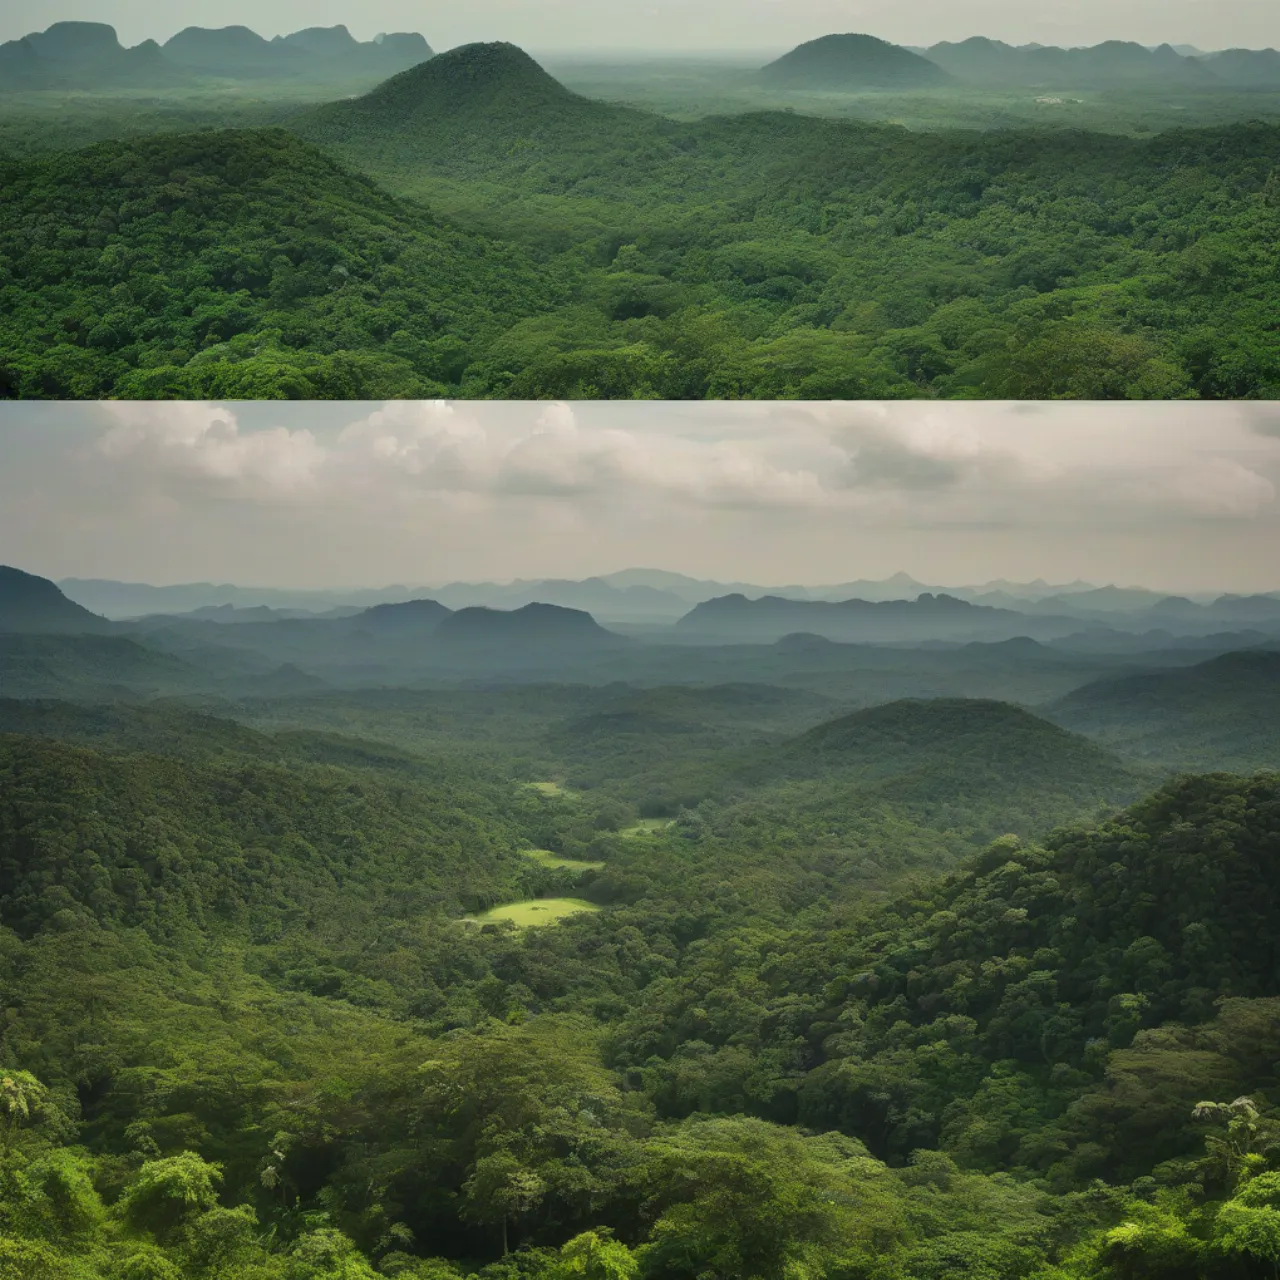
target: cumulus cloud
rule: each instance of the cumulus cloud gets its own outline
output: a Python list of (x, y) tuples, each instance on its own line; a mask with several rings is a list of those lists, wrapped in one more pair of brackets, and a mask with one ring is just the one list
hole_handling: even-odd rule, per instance
[(314, 490), (318, 471), (326, 459), (326, 452), (309, 430), (277, 427), (247, 433), (240, 430), (236, 414), (225, 406), (184, 401), (176, 404), (111, 403), (102, 407), (112, 424), (97, 442), (96, 451), (103, 462), (126, 466), (149, 475), (203, 483), (241, 495), (274, 498)]

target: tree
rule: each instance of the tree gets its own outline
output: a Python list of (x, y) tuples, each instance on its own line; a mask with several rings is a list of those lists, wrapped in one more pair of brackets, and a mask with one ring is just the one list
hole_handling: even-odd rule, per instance
[(19, 1130), (37, 1121), (45, 1115), (50, 1106), (48, 1090), (34, 1075), (26, 1071), (14, 1070), (0, 1073), (0, 1115), (3, 1119), (3, 1124), (0, 1128), (3, 1144), (7, 1146)]
[(612, 1232), (606, 1228), (586, 1232), (572, 1239), (562, 1246), (560, 1253), (561, 1261), (559, 1273), (563, 1280), (580, 1277), (584, 1280), (635, 1280), (639, 1273), (637, 1260), (627, 1246), (612, 1238)]
[(184, 1152), (178, 1155), (144, 1163), (133, 1181), (128, 1185), (119, 1202), (119, 1211), (129, 1225), (151, 1232), (161, 1239), (170, 1238), (193, 1218), (214, 1209), (218, 1205), (217, 1189), (222, 1180), (222, 1168), (206, 1162), (193, 1152)]
[(476, 1222), (500, 1225), (503, 1255), (508, 1254), (508, 1227), (511, 1222), (534, 1209), (548, 1192), (547, 1184), (509, 1152), (502, 1151), (482, 1157), (476, 1163), (471, 1175), (463, 1185), (465, 1216)]

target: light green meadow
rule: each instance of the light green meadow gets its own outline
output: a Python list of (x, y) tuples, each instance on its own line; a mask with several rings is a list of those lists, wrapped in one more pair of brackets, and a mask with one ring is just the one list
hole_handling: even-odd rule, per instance
[(497, 906), (480, 915), (468, 918), (468, 922), (480, 925), (508, 920), (521, 928), (541, 926), (558, 923), (576, 914), (597, 912), (601, 908), (585, 900), (576, 898), (547, 898), (529, 900)]

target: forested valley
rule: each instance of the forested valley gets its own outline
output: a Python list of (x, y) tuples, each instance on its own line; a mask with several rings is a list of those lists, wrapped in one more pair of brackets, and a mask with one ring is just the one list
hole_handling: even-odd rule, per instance
[(513, 46), (491, 43), (444, 52), (361, 95), (317, 106), (260, 95), (248, 102), (159, 94), (143, 104), (109, 98), (0, 94), (0, 394), (52, 398), (993, 398), (1268, 398), (1280, 387), (1275, 331), (1280, 133), (1258, 88), (1203, 112), (1177, 88), (1159, 128), (1085, 130), (1068, 117), (1041, 122), (992, 113), (993, 128), (947, 129), (944, 103), (926, 128), (827, 115), (801, 94), (801, 107), (675, 117), (577, 95)]
[[(1224, 654), (1073, 655), (1038, 643), (735, 646), (763, 680), (608, 678), (513, 665), (547, 617), (516, 610), (469, 664), (395, 685), (309, 678), (299, 635), (365, 650), (376, 628), (451, 624), (475, 649), (478, 611), (413, 608), (309, 623), (112, 623), (71, 602), (48, 582), (7, 570), (0, 629), (0, 1276), (7, 1280), (443, 1280), (589, 1277), (595, 1280), (1127, 1280), (1138, 1277), (1270, 1278), (1280, 1254), (1279, 748), (1275, 641)], [(269, 651), (273, 625), (305, 661), (269, 681), (246, 655)], [(635, 661), (614, 635), (609, 662)]]

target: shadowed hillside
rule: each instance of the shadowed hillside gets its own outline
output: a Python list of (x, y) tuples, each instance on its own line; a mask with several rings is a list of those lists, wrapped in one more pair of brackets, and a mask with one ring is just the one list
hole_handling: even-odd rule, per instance
[(0, 634), (29, 634), (108, 633), (119, 630), (112, 623), (68, 599), (53, 582), (8, 566), (0, 566)]

